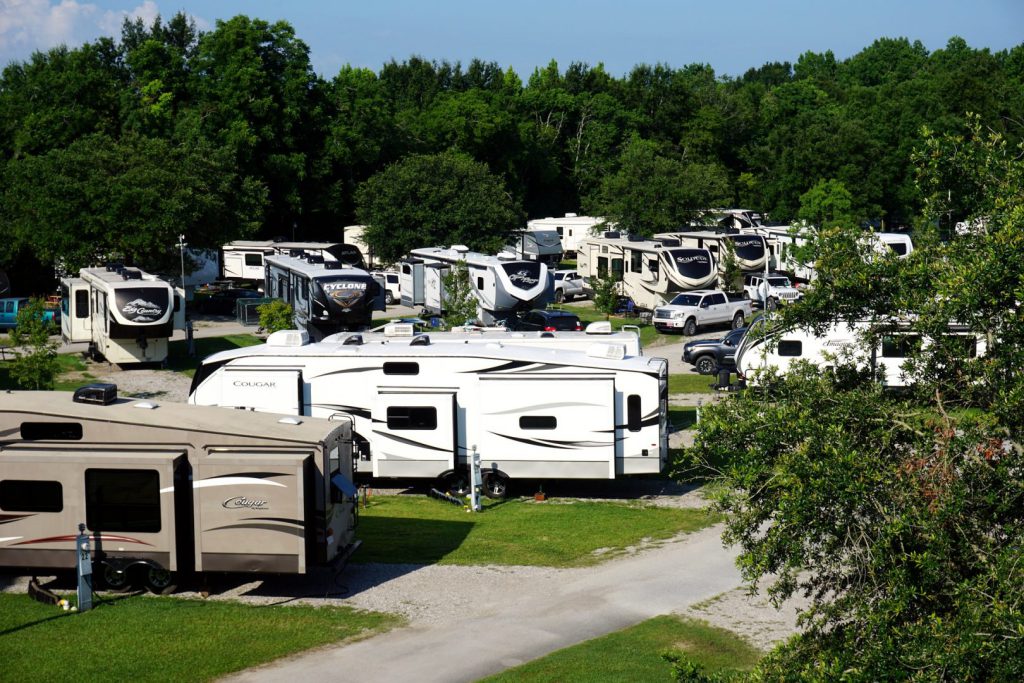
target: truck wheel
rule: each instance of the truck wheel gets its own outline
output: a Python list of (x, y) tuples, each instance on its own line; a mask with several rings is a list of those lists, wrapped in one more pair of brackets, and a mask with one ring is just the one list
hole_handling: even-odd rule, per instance
[(502, 474), (492, 471), (483, 473), (483, 491), (485, 496), (492, 499), (503, 499), (507, 496), (508, 490), (508, 478)]
[(700, 375), (713, 375), (717, 365), (714, 359), (710, 356), (701, 356), (694, 364), (695, 368)]
[(393, 294), (389, 291), (388, 290), (385, 294), (385, 301), (386, 305), (393, 305), (395, 301), (394, 302), (394, 298)]
[(742, 312), (737, 311), (733, 318), (732, 323), (732, 329), (735, 330), (740, 328), (744, 326), (745, 322), (744, 316)]
[(696, 320), (694, 318), (690, 318), (685, 324), (683, 330), (683, 334), (687, 336), (692, 336), (696, 334), (697, 328)]
[(556, 289), (554, 295), (554, 301), (557, 303), (562, 303), (565, 298), (564, 290)]
[(778, 301), (773, 297), (769, 297), (766, 303), (766, 309), (769, 311), (775, 311), (778, 306)]

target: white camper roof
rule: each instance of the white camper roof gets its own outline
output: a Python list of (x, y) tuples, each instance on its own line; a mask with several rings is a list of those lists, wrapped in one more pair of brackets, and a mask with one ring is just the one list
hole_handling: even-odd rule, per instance
[(280, 255), (266, 256), (265, 262), (270, 265), (274, 265), (303, 275), (312, 279), (342, 276), (370, 276), (366, 270), (353, 268), (335, 268), (332, 263), (326, 264), (322, 262), (310, 263), (306, 258)]

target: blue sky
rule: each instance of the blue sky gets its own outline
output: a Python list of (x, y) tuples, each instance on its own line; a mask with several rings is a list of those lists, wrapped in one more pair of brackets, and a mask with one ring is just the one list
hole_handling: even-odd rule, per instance
[(554, 58), (563, 69), (573, 61), (601, 64), (614, 76), (625, 75), (634, 64), (663, 62), (675, 67), (696, 63), (709, 63), (719, 75), (736, 75), (770, 61), (796, 61), (803, 52), (832, 50), (839, 59), (851, 56), (880, 37), (905, 37), (922, 42), (928, 50), (941, 49), (954, 34), (963, 37), (970, 46), (998, 51), (1024, 42), (1024, 0), (861, 0), (857, 1), (811, 0), (523, 0), (502, 3), (484, 0), (337, 0), (272, 2), (268, 0), (0, 0), (0, 65), (29, 58), (34, 50), (44, 50), (64, 42), (73, 47), (102, 35), (117, 36), (124, 16), (169, 17), (180, 10), (192, 15), (201, 29), (212, 29), (217, 21), (242, 13), (267, 20), (287, 20), (310, 47), (314, 69), (330, 79), (344, 63), (378, 70), (386, 61), (417, 55), (430, 59), (467, 62), (474, 57), (512, 67), (524, 78)]

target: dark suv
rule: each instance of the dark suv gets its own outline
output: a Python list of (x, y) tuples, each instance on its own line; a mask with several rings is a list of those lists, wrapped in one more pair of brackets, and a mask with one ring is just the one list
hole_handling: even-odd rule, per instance
[(743, 327), (732, 331), (722, 339), (698, 340), (689, 342), (684, 345), (682, 360), (693, 365), (698, 373), (704, 375), (714, 374), (718, 368), (735, 369), (735, 353), (747, 329)]
[(506, 321), (506, 327), (513, 330), (566, 331), (578, 331), (582, 330), (580, 319), (575, 314), (559, 310), (537, 310), (527, 312), (519, 317), (513, 317)]

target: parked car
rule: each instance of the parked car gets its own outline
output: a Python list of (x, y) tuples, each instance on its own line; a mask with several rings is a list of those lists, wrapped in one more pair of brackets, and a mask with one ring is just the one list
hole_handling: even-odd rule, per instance
[(752, 313), (750, 300), (731, 297), (721, 290), (695, 290), (678, 294), (669, 304), (655, 308), (652, 322), (659, 331), (681, 331), (688, 336), (693, 336), (701, 326), (717, 324), (730, 324), (733, 330), (744, 326), (746, 317)]
[(554, 270), (555, 287), (554, 298), (556, 302), (568, 301), (580, 297), (585, 297), (584, 285), (584, 281), (581, 275), (575, 270)]
[(544, 310), (536, 309), (528, 312), (519, 317), (513, 317), (506, 321), (506, 328), (514, 330), (565, 331), (582, 331), (581, 321), (577, 315), (566, 311), (554, 310)]
[[(17, 324), (17, 315), (19, 310), (25, 307), (29, 304), (30, 299), (26, 297), (14, 297), (8, 298), (0, 299), (0, 329), (13, 329)], [(59, 308), (44, 303), (44, 308), (43, 319), (54, 323), (59, 327), (61, 320), (61, 312)]]
[(747, 274), (744, 279), (744, 292), (747, 297), (756, 302), (763, 302), (766, 310), (775, 310), (780, 303), (789, 303), (794, 302), (802, 298), (802, 293), (792, 285), (788, 276), (777, 273), (769, 273), (767, 280), (767, 295), (765, 284), (765, 276), (758, 274)]
[(731, 331), (724, 338), (716, 339), (690, 341), (684, 345), (682, 360), (692, 365), (699, 374), (706, 375), (712, 375), (720, 368), (734, 369), (736, 365), (735, 360), (736, 351), (748, 328), (742, 327)]
[(197, 291), (193, 306), (197, 312), (211, 314), (234, 315), (237, 309), (237, 301), (241, 299), (253, 299), (264, 298), (264, 295), (254, 290), (241, 288), (221, 288), (202, 291)]
[(392, 305), (401, 301), (401, 292), (399, 278), (399, 273), (396, 271), (373, 271), (371, 274), (381, 283), (385, 291), (385, 301), (386, 305)]

